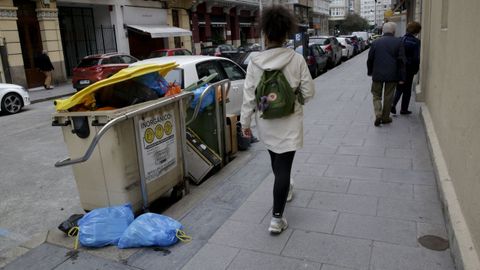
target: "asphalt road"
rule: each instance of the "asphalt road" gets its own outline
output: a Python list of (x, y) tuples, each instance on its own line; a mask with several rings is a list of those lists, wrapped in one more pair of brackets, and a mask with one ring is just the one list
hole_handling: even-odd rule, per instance
[(55, 227), (73, 213), (82, 213), (71, 167), (55, 168), (53, 163), (68, 156), (60, 127), (51, 127), (51, 114), (55, 111), (51, 100), (32, 105), (15, 115), (0, 115), (0, 251), (4, 249), (29, 239), (31, 235)]

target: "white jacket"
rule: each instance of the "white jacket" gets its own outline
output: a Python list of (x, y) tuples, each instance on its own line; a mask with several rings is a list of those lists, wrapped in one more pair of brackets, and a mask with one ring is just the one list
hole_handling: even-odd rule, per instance
[(286, 117), (275, 119), (262, 119), (256, 109), (255, 90), (260, 80), (264, 70), (282, 70), (285, 76), (293, 90), (299, 88), (306, 102), (314, 96), (314, 84), (307, 65), (302, 55), (295, 53), (292, 49), (286, 48), (269, 49), (253, 57), (248, 65), (246, 77), (244, 85), (243, 102), (241, 110), (241, 123), (243, 128), (249, 128), (251, 124), (251, 119), (255, 109), (257, 128), (258, 126), (259, 137), (269, 150), (276, 153), (281, 153), (299, 150), (303, 145), (303, 106), (296, 101), (294, 113)]

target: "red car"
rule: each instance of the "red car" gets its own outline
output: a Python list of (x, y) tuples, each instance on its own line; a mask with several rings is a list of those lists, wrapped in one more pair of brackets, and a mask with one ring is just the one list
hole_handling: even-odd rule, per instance
[(180, 48), (175, 48), (173, 49), (166, 49), (156, 50), (150, 53), (149, 57), (147, 58), (153, 58), (167, 56), (189, 55), (193, 55), (192, 54), (189, 50)]
[(89, 85), (101, 80), (109, 77), (114, 74), (120, 70), (129, 66), (129, 64), (139, 61), (134, 57), (129, 55), (116, 53), (109, 53), (107, 54), (103, 54), (87, 56), (82, 59), (80, 63), (77, 67), (73, 69), (73, 76), (72, 80), (73, 86), (78, 92)]

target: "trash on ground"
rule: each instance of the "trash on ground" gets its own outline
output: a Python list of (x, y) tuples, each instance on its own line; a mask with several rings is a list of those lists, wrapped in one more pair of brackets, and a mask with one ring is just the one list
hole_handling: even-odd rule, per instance
[[(73, 214), (66, 220), (61, 223), (57, 228), (66, 234), (68, 234), (71, 229), (78, 226), (78, 221), (85, 215), (83, 214)], [(72, 234), (72, 236), (76, 236), (77, 233), (76, 232)]]

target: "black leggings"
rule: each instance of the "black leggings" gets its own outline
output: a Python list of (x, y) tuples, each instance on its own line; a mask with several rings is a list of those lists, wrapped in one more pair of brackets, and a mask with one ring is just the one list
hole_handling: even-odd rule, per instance
[(289, 189), (290, 185), (290, 177), (292, 165), (295, 153), (295, 151), (287, 152), (279, 154), (273, 152), (269, 150), (271, 161), (272, 168), (275, 178), (274, 186), (273, 191), (273, 209), (272, 213), (274, 217), (281, 218), (283, 214), (285, 207)]

